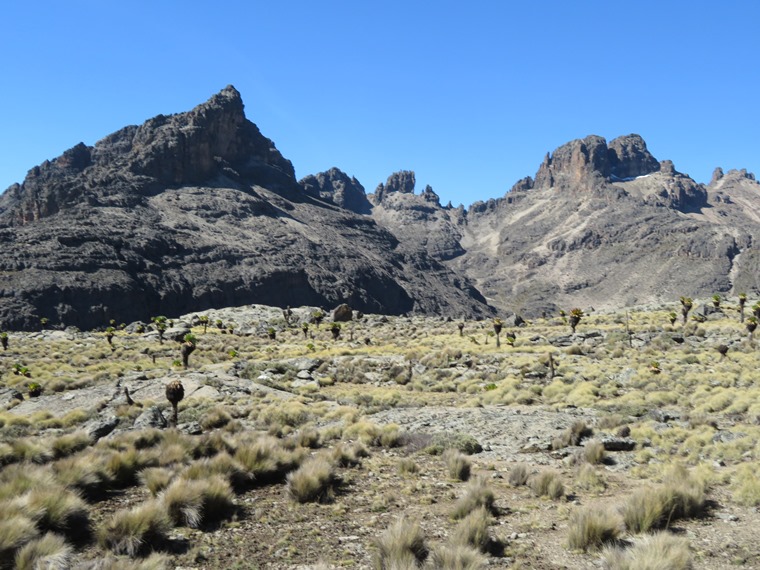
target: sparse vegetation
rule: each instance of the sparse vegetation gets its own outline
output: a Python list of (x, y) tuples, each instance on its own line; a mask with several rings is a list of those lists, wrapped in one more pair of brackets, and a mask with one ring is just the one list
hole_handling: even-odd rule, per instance
[[(595, 565), (602, 547), (611, 568), (647, 568), (641, 533), (673, 529), (701, 556), (712, 556), (719, 539), (703, 540), (711, 532), (736, 544), (735, 561), (748, 567), (760, 564), (747, 524), (760, 500), (756, 444), (760, 434), (760, 388), (753, 372), (760, 364), (760, 355), (747, 337), (754, 315), (740, 324), (728, 298), (721, 305), (704, 323), (689, 322), (676, 330), (667, 322), (677, 303), (624, 315), (595, 311), (583, 317), (581, 334), (569, 338), (561, 318), (536, 319), (519, 330), (506, 354), (482, 343), (484, 334), (497, 335), (491, 321), (474, 321), (466, 327), (477, 343), (458, 333), (458, 323), (421, 317), (365, 318), (360, 327), (372, 333), (372, 344), (364, 344), (355, 325), (343, 325), (343, 339), (332, 343), (330, 331), (299, 325), (312, 314), (296, 308), (288, 324), (279, 311), (269, 320), (252, 324), (222, 312), (222, 327), (208, 327), (192, 356), (192, 371), (170, 367), (177, 347), (160, 346), (155, 332), (142, 336), (134, 325), (114, 331), (112, 353), (101, 332), (46, 337), (12, 333), (2, 378), (9, 396), (0, 412), (0, 509), (14, 525), (0, 524), (0, 568), (13, 566), (18, 556), (34, 561), (63, 551), (74, 566), (87, 554), (120, 569), (218, 565), (223, 553), (245, 552), (253, 564), (281, 563), (290, 566), (370, 566), (376, 534), (404, 513), (419, 517), (420, 536), (429, 536), (430, 556), (398, 555), (409, 567), (476, 568), (499, 563), (502, 549), (513, 567), (538, 567), (545, 562), (530, 541), (542, 543), (555, 559), (566, 556), (571, 569)], [(139, 416), (150, 425), (171, 381), (181, 382), (184, 393), (176, 412), (182, 429), (132, 426)], [(714, 494), (719, 507), (739, 519), (722, 526), (706, 514)], [(42, 399), (29, 400), (28, 386), (32, 381), (44, 388)], [(92, 429), (113, 417), (116, 424), (105, 437)], [(204, 322), (182, 323), (200, 336)], [(269, 326), (277, 331), (277, 342), (265, 339)], [(186, 535), (193, 539), (187, 552), (179, 543)], [(728, 347), (727, 358), (718, 358), (720, 345)], [(155, 548), (166, 553), (142, 559)], [(206, 549), (213, 535), (215, 550)]]

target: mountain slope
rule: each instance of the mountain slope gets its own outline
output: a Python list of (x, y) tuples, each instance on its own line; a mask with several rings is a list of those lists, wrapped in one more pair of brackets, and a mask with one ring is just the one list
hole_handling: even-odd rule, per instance
[(33, 327), (42, 316), (59, 323), (87, 328), (106, 324), (108, 320), (127, 321), (159, 314), (173, 315), (207, 308), (256, 303), (282, 306), (308, 304), (330, 306), (345, 301), (360, 310), (394, 314), (418, 312), (481, 316), (491, 313), (482, 296), (466, 280), (427, 255), (424, 250), (399, 241), (370, 218), (347, 211), (298, 185), (292, 166), (244, 115), (240, 94), (230, 86), (189, 112), (171, 116), (158, 116), (142, 125), (127, 127), (89, 147), (80, 144), (54, 160), (33, 168), (22, 185), (13, 185), (0, 198), (0, 321), (7, 327)]
[(381, 225), (470, 277), (499, 310), (538, 315), (572, 307), (617, 307), (654, 301), (672, 301), (681, 295), (704, 296), (716, 293), (733, 294), (760, 290), (757, 238), (760, 234), (760, 185), (746, 172), (718, 173), (707, 187), (676, 171), (671, 161), (656, 161), (639, 135), (628, 135), (609, 142), (595, 135), (568, 143), (545, 157), (534, 178), (521, 179), (503, 198), (474, 204), (466, 210), (447, 208), (427, 198), (433, 190), (417, 195), (409, 191), (375, 194), (373, 214)]

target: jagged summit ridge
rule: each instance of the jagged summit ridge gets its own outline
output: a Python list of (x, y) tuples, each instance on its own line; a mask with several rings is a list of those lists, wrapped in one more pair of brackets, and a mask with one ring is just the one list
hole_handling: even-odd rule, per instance
[(152, 195), (166, 187), (201, 183), (221, 174), (233, 179), (253, 177), (280, 188), (296, 186), (293, 165), (280, 154), (272, 141), (262, 135), (256, 125), (246, 119), (241, 95), (234, 87), (228, 86), (206, 102), (185, 113), (157, 116), (138, 126), (129, 126), (103, 138), (92, 147), (80, 143), (59, 157), (31, 169), (23, 183), (11, 186), (0, 198), (0, 224), (23, 224), (55, 214), (61, 209), (77, 204), (94, 205), (114, 202), (118, 205), (138, 203), (140, 196)]
[[(229, 86), (204, 103), (184, 113), (157, 116), (138, 126), (129, 126), (103, 138), (91, 148), (80, 143), (56, 159), (33, 168), (22, 184), (13, 185), (0, 199), (0, 327), (31, 328), (44, 316), (53, 325), (100, 326), (112, 319), (123, 323), (160, 314), (174, 315), (211, 308), (257, 303), (278, 306), (321, 305), (327, 308), (345, 302), (364, 312), (395, 314), (414, 312), (482, 316), (493, 312), (467, 278), (432, 259), (423, 248), (404, 243), (365, 215), (360, 215), (334, 203), (333, 184), (343, 184), (344, 207), (366, 196), (360, 184), (335, 172), (310, 190), (296, 181), (293, 166), (245, 115), (241, 94)], [(322, 189), (332, 192), (329, 202), (321, 194)]]

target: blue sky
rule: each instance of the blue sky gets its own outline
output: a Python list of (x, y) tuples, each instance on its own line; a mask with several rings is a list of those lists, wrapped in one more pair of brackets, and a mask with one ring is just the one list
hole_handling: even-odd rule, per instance
[(4, 3), (0, 15), (0, 191), (23, 178), (28, 169), (82, 141), (89, 145), (127, 124), (138, 124), (155, 115), (186, 111), (231, 83), (242, 93), (248, 117), (293, 161), (298, 178), (335, 166), (358, 178), (369, 193), (394, 170), (409, 169), (417, 172), (418, 192), (429, 183), (444, 201), (466, 204), (503, 195), (518, 178), (534, 174), (545, 153), (572, 139), (596, 133), (609, 139), (632, 132), (642, 134), (656, 158), (673, 160), (677, 169), (705, 183), (715, 167), (748, 169), (760, 175), (759, 103), (760, 67), (760, 3), (752, 1), (567, 1), (524, 2), (304, 1), (249, 1), (33, 1)]

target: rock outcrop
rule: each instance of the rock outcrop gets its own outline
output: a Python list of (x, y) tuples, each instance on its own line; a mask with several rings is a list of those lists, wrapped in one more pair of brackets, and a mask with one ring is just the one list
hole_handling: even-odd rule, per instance
[(344, 209), (360, 214), (367, 215), (371, 213), (371, 204), (367, 198), (364, 188), (355, 177), (350, 177), (337, 168), (331, 168), (330, 170), (303, 178), (299, 183), (307, 194), (329, 200)]
[(334, 204), (352, 205), (358, 191), (355, 185), (343, 186), (342, 198), (337, 198), (339, 176), (324, 179), (331, 202), (295, 181), (293, 166), (244, 114), (240, 93), (229, 86), (207, 102), (186, 113), (152, 118), (141, 126), (129, 126), (99, 141), (93, 148), (79, 144), (59, 157), (32, 169), (22, 185), (14, 185), (0, 197), (0, 324), (10, 328), (35, 328), (43, 316), (53, 325), (71, 325), (87, 328), (106, 325), (111, 318), (124, 323), (160, 314), (173, 315), (210, 308), (248, 304), (334, 306), (344, 302), (363, 312), (398, 314), (410, 312), (487, 315), (492, 311), (467, 279), (431, 258), (423, 249), (402, 242), (371, 219)]

